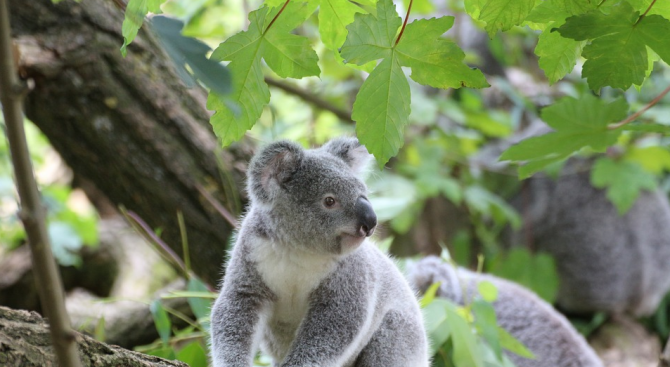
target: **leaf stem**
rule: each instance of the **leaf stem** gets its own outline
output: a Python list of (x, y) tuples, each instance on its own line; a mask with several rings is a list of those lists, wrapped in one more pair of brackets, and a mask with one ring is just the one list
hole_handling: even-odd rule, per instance
[(670, 92), (670, 86), (669, 86), (650, 102), (644, 107), (637, 112), (625, 119), (617, 123), (608, 126), (608, 130), (614, 130), (623, 126), (635, 120), (636, 119), (650, 108), (660, 101), (664, 96)]
[(657, 0), (653, 0), (645, 11), (638, 19), (635, 23), (636, 26), (647, 14), (651, 9), (655, 3), (656, 1)]
[(279, 11), (272, 20), (268, 26), (263, 32), (263, 34), (264, 36), (277, 19), (279, 16), (284, 10), (290, 1), (291, 0), (287, 0)]
[(395, 42), (394, 46), (397, 45), (401, 38), (404, 32), (408, 19), (413, 3), (413, 0), (410, 0), (404, 21), (400, 32)]

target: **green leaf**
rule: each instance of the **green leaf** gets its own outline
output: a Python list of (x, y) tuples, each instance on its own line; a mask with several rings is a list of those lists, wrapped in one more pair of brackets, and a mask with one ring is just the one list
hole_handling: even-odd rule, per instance
[(410, 93), (409, 84), (396, 58), (387, 58), (376, 67), (363, 84), (356, 98), (353, 108), (352, 118), (356, 123), (356, 134), (368, 151), (376, 157), (380, 168), (384, 166), (389, 159), (397, 154), (398, 150), (403, 144), (403, 135), (404, 127), (409, 123), (408, 118), (410, 111)]
[(511, 29), (513, 26), (521, 24), (535, 6), (537, 0), (480, 0), (478, 6), (480, 8), (478, 20), (486, 22), (485, 28), (491, 39), (498, 30), (505, 31)]
[(532, 10), (526, 19), (526, 21), (536, 23), (545, 23), (558, 22), (562, 23), (563, 20), (570, 16), (584, 13), (595, 8), (597, 3), (595, 0), (544, 0)]
[(648, 147), (640, 148), (634, 147), (629, 149), (626, 154), (625, 159), (627, 161), (634, 162), (640, 164), (645, 171), (655, 174), (660, 174), (665, 171), (670, 171), (670, 152), (665, 147), (657, 146), (650, 146)]
[(489, 86), (483, 74), (479, 70), (470, 68), (463, 63), (464, 53), (453, 41), (438, 38), (453, 25), (454, 17), (437, 18), (417, 20), (407, 25), (404, 34), (396, 48), (397, 54), (401, 64), (412, 68), (411, 78), (421, 84), (443, 89), (464, 87), (481, 88)]
[(73, 266), (77, 267), (81, 266), (82, 260), (79, 251), (83, 244), (82, 238), (77, 233), (73, 227), (69, 223), (55, 221), (48, 223), (48, 233), (51, 243), (54, 256), (60, 265), (65, 266)]
[(145, 16), (150, 12), (157, 13), (160, 9), (160, 5), (166, 0), (129, 0), (126, 9), (122, 26), (122, 34), (124, 38), (124, 42), (120, 50), (124, 58), (127, 54), (127, 46), (133, 41), (144, 21)]
[(582, 76), (586, 78), (590, 88), (596, 91), (605, 86), (626, 89), (633, 84), (638, 85), (642, 84), (649, 66), (646, 45), (655, 51), (666, 63), (670, 63), (670, 45), (667, 41), (667, 36), (670, 32), (670, 21), (659, 15), (649, 15), (639, 20), (640, 12), (634, 10), (629, 3), (625, 1), (614, 7), (608, 15), (598, 9), (585, 14), (568, 18), (565, 23), (558, 30), (562, 36), (580, 41), (591, 40), (590, 44), (585, 46), (582, 54), (587, 60), (583, 67)]
[(200, 342), (195, 341), (188, 344), (179, 350), (176, 354), (177, 360), (184, 362), (191, 367), (207, 367), (207, 355), (205, 351)]
[(303, 22), (313, 11), (316, 5), (311, 3), (289, 3), (274, 24), (269, 28), (270, 23), (281, 9), (264, 7), (249, 14), (250, 25), (248, 29), (229, 38), (218, 47), (210, 57), (219, 61), (230, 61), (228, 68), (231, 73), (233, 92), (226, 97), (216, 93), (209, 93), (207, 108), (217, 112), (209, 119), (215, 133), (225, 146), (241, 138), (256, 122), (270, 99), (270, 93), (261, 68), (261, 59), (264, 58), (270, 68), (280, 76), (298, 78), (319, 74), (318, 58), (305, 37), (288, 34), (291, 30)]
[(608, 130), (608, 124), (619, 121), (627, 116), (628, 104), (621, 98), (608, 104), (589, 93), (578, 99), (567, 97), (560, 100), (553, 105), (544, 109), (541, 114), (543, 120), (556, 131), (540, 136), (529, 138), (509, 148), (501, 155), (500, 160), (523, 161), (530, 161), (521, 173), (523, 177), (534, 173), (550, 164), (566, 158), (585, 147), (589, 147), (598, 152), (602, 152), (617, 141), (622, 130)]
[(644, 170), (641, 165), (633, 162), (625, 161), (615, 161), (609, 158), (604, 157), (598, 159), (594, 165), (591, 174), (591, 182), (594, 187), (607, 189), (606, 195), (616, 207), (621, 216), (632, 206), (639, 195), (640, 191), (644, 189), (650, 190), (654, 190), (657, 186), (655, 176)]
[(502, 359), (502, 348), (500, 342), (496, 316), (493, 306), (488, 302), (480, 300), (475, 300), (472, 304), (472, 312), (475, 318), (475, 325), (479, 333), (484, 338), (495, 354), (498, 360)]
[(150, 310), (157, 330), (161, 339), (164, 344), (168, 344), (171, 333), (171, 324), (170, 320), (166, 311), (161, 304), (160, 300), (153, 300), (150, 305)]
[(504, 329), (498, 326), (498, 337), (503, 348), (522, 357), (531, 359), (535, 359), (534, 354), (525, 346), (518, 340), (510, 334)]
[(453, 305), (447, 306), (447, 322), (451, 331), (451, 337), (453, 344), (454, 351), (453, 360), (456, 366), (485, 367), (482, 359), (478, 352), (477, 341), (466, 320), (458, 313)]
[(494, 258), (490, 265), (489, 272), (500, 277), (511, 280), (524, 286), (530, 289), (547, 302), (551, 303), (555, 300), (558, 289), (558, 278), (554, 259), (550, 255), (542, 253), (531, 254), (527, 249), (519, 247), (515, 247), (502, 256)]
[(644, 124), (627, 124), (620, 128), (621, 129), (627, 131), (643, 132), (652, 133), (660, 133), (666, 135), (670, 134), (670, 126), (666, 125), (650, 123), (646, 123)]
[(422, 310), (424, 317), (424, 325), (430, 341), (429, 346), (429, 355), (434, 355), (450, 337), (450, 327), (447, 320), (447, 307), (454, 307), (447, 299), (437, 298)]
[(437, 291), (439, 288), (441, 284), (441, 282), (436, 282), (431, 285), (426, 291), (420, 301), (420, 306), (421, 308), (425, 308), (427, 306), (432, 303), (436, 296)]
[(495, 285), (488, 281), (482, 281), (477, 284), (478, 291), (482, 297), (486, 302), (493, 302), (497, 299), (498, 295), (498, 290)]
[(539, 58), (539, 66), (544, 72), (551, 84), (555, 83), (574, 69), (578, 57), (579, 57), (586, 42), (584, 41), (576, 41), (572, 39), (562, 37), (558, 32), (551, 32), (550, 28), (554, 26), (551, 22), (544, 32), (539, 36), (537, 45), (535, 49), (535, 53)]
[(391, 55), (397, 31), (402, 22), (395, 9), (395, 6), (392, 1), (384, 0), (380, 0), (377, 4), (377, 15), (367, 14), (356, 14), (354, 18), (354, 22), (347, 27), (348, 33), (346, 40), (342, 46), (341, 50), (341, 54), (347, 63), (353, 63), (359, 65), (363, 65), (371, 61), (387, 57)]
[(227, 69), (218, 62), (207, 58), (207, 54), (211, 51), (210, 47), (196, 39), (188, 37), (184, 37), (181, 33), (184, 24), (181, 21), (163, 16), (156, 16), (151, 19), (151, 24), (159, 37), (169, 55), (179, 70), (179, 75), (188, 77), (185, 82), (193, 84), (185, 65), (188, 65), (193, 72), (196, 78), (203, 82), (208, 88), (217, 93), (222, 95), (230, 92), (230, 75)]
[(354, 22), (354, 13), (364, 13), (365, 11), (361, 8), (348, 0), (321, 0), (319, 11), (319, 32), (322, 40), (325, 46), (332, 50), (337, 50), (345, 41), (347, 37), (347, 31), (346, 26)]
[[(189, 297), (187, 300), (194, 314), (200, 323), (207, 331), (209, 328), (209, 322), (208, 320), (210, 315), (211, 299), (200, 297)], [(199, 278), (192, 276), (189, 280), (187, 287), (188, 292), (208, 292), (208, 288)]]

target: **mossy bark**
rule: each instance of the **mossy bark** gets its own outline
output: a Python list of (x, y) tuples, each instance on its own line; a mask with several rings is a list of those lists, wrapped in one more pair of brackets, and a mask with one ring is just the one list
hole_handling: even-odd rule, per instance
[(118, 51), (123, 39), (120, 33), (123, 15), (113, 2), (104, 0), (66, 1), (54, 5), (50, 0), (9, 0), (13, 38), (20, 54), (19, 73), (33, 85), (25, 100), (25, 114), (42, 130), (56, 149), (75, 173), (93, 182), (115, 204), (135, 212), (154, 229), (160, 229), (164, 240), (177, 254), (183, 254), (176, 212), (181, 211), (185, 217), (193, 270), (211, 285), (219, 280), (226, 247), (233, 228), (197, 190), (205, 189), (236, 215), (242, 205), (238, 198), (251, 148), (245, 141), (226, 150), (221, 150), (208, 122), (210, 113), (205, 108), (206, 93), (200, 89), (186, 89), (153, 36), (142, 30), (129, 49), (128, 56), (124, 59)]
[[(13, 310), (0, 306), (0, 366), (7, 367), (53, 367), (57, 366), (50, 339), (48, 325), (37, 313), (24, 311)], [(82, 334), (76, 333), (76, 341), (83, 367), (188, 367), (185, 363), (165, 360), (160, 358), (126, 350), (116, 346), (107, 345)]]

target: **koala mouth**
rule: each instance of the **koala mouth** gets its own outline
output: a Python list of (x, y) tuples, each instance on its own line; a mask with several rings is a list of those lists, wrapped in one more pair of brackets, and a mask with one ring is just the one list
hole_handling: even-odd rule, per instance
[(366, 234), (355, 233), (357, 234), (347, 233), (342, 233), (339, 237), (341, 245), (343, 250), (355, 248), (361, 245), (366, 238)]

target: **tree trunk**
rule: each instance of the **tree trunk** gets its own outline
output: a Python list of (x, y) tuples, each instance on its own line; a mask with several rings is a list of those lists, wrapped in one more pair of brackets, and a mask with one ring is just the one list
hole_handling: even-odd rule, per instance
[[(44, 320), (37, 314), (32, 312), (13, 310), (0, 306), (0, 365), (4, 367), (56, 367), (56, 360), (51, 345), (48, 326)], [(96, 341), (92, 338), (75, 332), (81, 361), (84, 367), (188, 367), (185, 363), (165, 360), (160, 358), (126, 350), (116, 346), (110, 346)]]
[(240, 143), (222, 152), (208, 122), (209, 113), (204, 107), (206, 93), (201, 89), (188, 90), (176, 75), (170, 62), (151, 35), (142, 30), (130, 48), (125, 60), (118, 51), (123, 39), (120, 33), (123, 16), (111, 1), (89, 0), (78, 3), (68, 0), (55, 5), (49, 0), (9, 0), (13, 37), (20, 53), (19, 72), (24, 78), (32, 80), (35, 85), (25, 98), (26, 116), (39, 127), (75, 173), (91, 181), (108, 196), (113, 203), (135, 212), (154, 229), (160, 229), (164, 241), (179, 255), (183, 255), (177, 218), (177, 210), (184, 214), (193, 271), (210, 284), (216, 284), (220, 276), (226, 247), (233, 228), (198, 191), (204, 189), (236, 215), (241, 205), (238, 195), (243, 181), (245, 165), (251, 153), (249, 143)]

